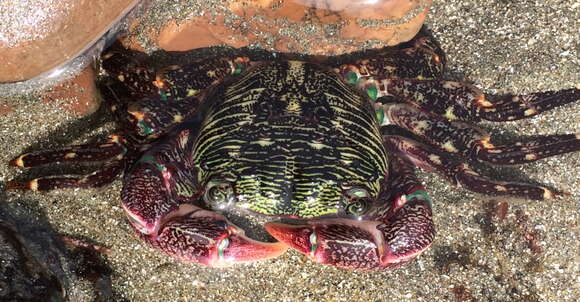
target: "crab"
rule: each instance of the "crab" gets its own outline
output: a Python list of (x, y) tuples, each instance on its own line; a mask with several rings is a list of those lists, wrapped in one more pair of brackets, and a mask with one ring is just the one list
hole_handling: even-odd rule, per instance
[[(520, 138), (507, 144), (495, 144), (488, 133), (475, 124), (482, 120), (501, 122), (526, 118), (580, 99), (578, 88), (492, 98), (468, 83), (443, 80), (446, 56), (434, 38), (422, 31), (411, 41), (397, 47), (365, 52), (358, 56), (329, 57), (326, 61), (279, 59), (258, 61), (243, 57), (222, 57), (154, 68), (137, 58), (142, 54), (117, 47), (103, 55), (101, 65), (108, 76), (101, 83), (101, 93), (119, 122), (120, 130), (105, 142), (23, 154), (12, 160), (11, 165), (26, 168), (48, 164), (103, 162), (102, 167), (87, 175), (55, 175), (26, 180), (11, 180), (7, 189), (46, 191), (58, 188), (103, 186), (124, 173), (121, 203), (127, 217), (139, 237), (155, 248), (179, 260), (218, 267), (280, 256), (289, 246), (316, 262), (349, 269), (384, 270), (407, 263), (429, 248), (435, 237), (431, 199), (414, 172), (415, 166), (441, 174), (453, 184), (478, 193), (493, 195), (509, 195), (538, 200), (551, 199), (564, 193), (543, 186), (490, 179), (471, 168), (468, 162), (481, 161), (497, 165), (523, 164), (551, 156), (580, 150), (580, 138), (575, 133)], [(274, 238), (263, 241), (254, 240), (226, 217), (231, 210), (268, 220), (262, 227)]]

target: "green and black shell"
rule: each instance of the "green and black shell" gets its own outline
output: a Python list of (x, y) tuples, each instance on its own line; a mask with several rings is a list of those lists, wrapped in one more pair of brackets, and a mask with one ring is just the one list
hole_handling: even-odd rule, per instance
[(212, 191), (229, 191), (237, 206), (262, 214), (306, 218), (340, 213), (347, 206), (349, 194), (361, 197), (377, 195), (387, 170), (387, 155), (382, 143), (378, 124), (368, 98), (339, 78), (336, 73), (316, 64), (297, 61), (265, 62), (215, 87), (208, 97), (209, 104), (192, 152), (200, 181), (222, 187)]

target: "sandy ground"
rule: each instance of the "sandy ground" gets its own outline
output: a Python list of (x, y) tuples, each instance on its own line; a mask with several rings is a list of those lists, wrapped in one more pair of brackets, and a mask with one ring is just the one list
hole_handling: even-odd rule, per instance
[[(113, 284), (118, 300), (136, 301), (576, 301), (580, 295), (578, 280), (580, 273), (579, 216), (580, 210), (580, 152), (543, 160), (527, 165), (493, 170), (485, 168), (484, 172), (499, 178), (537, 181), (570, 193), (568, 197), (546, 202), (510, 199), (507, 216), (501, 221), (489, 213), (490, 198), (451, 187), (434, 174), (420, 173), (434, 200), (434, 219), (438, 229), (437, 239), (431, 248), (413, 263), (393, 271), (371, 273), (346, 271), (313, 264), (294, 251), (274, 260), (226, 269), (212, 269), (173, 261), (138, 241), (126, 221), (119, 203), (120, 179), (102, 189), (60, 190), (44, 194), (13, 192), (6, 193), (10, 204), (32, 213), (43, 212), (59, 233), (92, 240), (113, 250), (106, 257), (113, 270)], [(518, 93), (574, 87), (580, 85), (578, 32), (580, 11), (578, 1), (550, 1), (454, 0), (436, 1), (427, 23), (441, 42), (448, 55), (450, 78), (466, 78), (491, 94), (513, 92)], [(7, 100), (17, 111), (0, 117), (0, 162), (4, 163), (22, 152), (84, 141), (88, 138), (105, 133), (111, 128), (92, 118), (78, 119), (64, 113), (54, 104), (50, 105), (29, 98)], [(498, 125), (487, 124), (498, 135), (517, 134), (528, 135), (571, 132), (580, 133), (579, 104), (571, 104), (531, 119)], [(0, 185), (20, 172), (1, 164), (0, 169)], [(530, 247), (530, 237), (537, 237), (540, 250)], [(88, 293), (89, 284), (79, 284), (77, 291)], [(79, 300), (92, 300), (89, 293)]]

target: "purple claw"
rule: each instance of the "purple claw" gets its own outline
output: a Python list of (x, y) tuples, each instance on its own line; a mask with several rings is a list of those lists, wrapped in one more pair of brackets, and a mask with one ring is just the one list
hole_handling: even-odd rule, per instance
[(389, 217), (382, 221), (362, 221), (347, 219), (326, 219), (295, 225), (279, 223), (266, 223), (265, 228), (274, 237), (319, 263), (332, 265), (344, 268), (368, 270), (380, 270), (399, 266), (412, 260), (430, 246), (435, 235), (435, 231), (432, 220), (431, 208), (428, 201), (417, 196), (406, 202)]
[(287, 246), (281, 242), (266, 243), (253, 240), (245, 236), (243, 230), (227, 221), (225, 217), (213, 212), (200, 209), (190, 205), (180, 207), (178, 213), (172, 213), (170, 218), (164, 221), (158, 232), (144, 237), (155, 247), (169, 255), (183, 261), (193, 262), (213, 267), (226, 267), (241, 262), (247, 262), (277, 257), (286, 251)]
[(240, 262), (245, 262), (276, 257), (283, 253), (288, 247), (282, 243), (265, 243), (253, 240), (245, 236), (243, 230), (229, 222), (225, 217), (217, 213), (201, 209), (190, 203), (197, 196), (192, 196), (190, 200), (180, 199), (176, 196), (173, 185), (181, 180), (175, 178), (167, 164), (163, 166), (152, 159), (143, 161), (137, 165), (125, 179), (125, 184), (122, 194), (123, 207), (131, 223), (143, 239), (147, 241), (154, 247), (179, 260), (197, 263), (209, 266), (220, 267), (228, 266)]

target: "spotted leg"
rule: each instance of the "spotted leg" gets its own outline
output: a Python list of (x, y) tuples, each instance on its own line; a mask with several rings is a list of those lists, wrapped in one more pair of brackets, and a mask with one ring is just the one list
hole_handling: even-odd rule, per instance
[(173, 65), (157, 71), (147, 67), (139, 57), (141, 53), (128, 50), (117, 45), (103, 55), (101, 66), (112, 78), (99, 84), (102, 96), (111, 109), (120, 124), (122, 135), (113, 135), (108, 142), (85, 145), (71, 146), (55, 150), (34, 152), (21, 155), (11, 161), (12, 165), (27, 168), (54, 163), (87, 162), (104, 162), (103, 167), (92, 173), (85, 175), (69, 175), (40, 177), (29, 181), (10, 181), (7, 185), (7, 189), (39, 190), (43, 191), (69, 187), (96, 187), (108, 184), (139, 156), (140, 145), (144, 145), (170, 130), (174, 126), (195, 113), (199, 107), (201, 95), (213, 83), (222, 79), (229, 74), (236, 74), (248, 66), (249, 60), (245, 58), (216, 58), (194, 63), (180, 67)]
[(368, 270), (382, 270), (399, 266), (412, 260), (430, 246), (435, 235), (435, 231), (432, 219), (431, 201), (415, 176), (411, 165), (399, 158), (393, 157), (390, 162), (389, 176), (376, 202), (381, 210), (368, 216), (355, 219), (341, 218), (325, 219), (287, 224), (275, 222), (268, 223), (264, 226), (271, 235), (317, 262), (345, 268)]
[(392, 97), (412, 104), (426, 111), (440, 115), (451, 120), (459, 119), (460, 120), (479, 121), (483, 119), (497, 122), (518, 120), (531, 117), (557, 107), (580, 100), (580, 88), (573, 88), (556, 91), (541, 92), (525, 95), (506, 95), (498, 99), (487, 98), (480, 89), (466, 83), (450, 81), (377, 77), (364, 77), (357, 80), (355, 84), (363, 90), (374, 100), (380, 97)]
[[(460, 155), (466, 158), (476, 158), (496, 164), (520, 164), (551, 156), (580, 150), (579, 134), (550, 135), (525, 138), (507, 145), (492, 144), (489, 134), (476, 127), (459, 121), (478, 121), (482, 119), (493, 121), (508, 121), (530, 117), (551, 109), (580, 99), (580, 90), (576, 88), (518, 96), (508, 95), (496, 100), (488, 100), (480, 90), (473, 86), (465, 83), (439, 80), (445, 63), (443, 51), (430, 36), (420, 35), (411, 42), (411, 48), (385, 50), (391, 53), (391, 57), (379, 54), (368, 60), (360, 60), (339, 66), (336, 70), (345, 81), (357, 86), (370, 97), (374, 104), (378, 121), (383, 125), (394, 123), (442, 150)], [(407, 60), (391, 63), (392, 52), (415, 61), (421, 61), (424, 69), (415, 69), (397, 65), (404, 64)], [(393, 100), (404, 102), (411, 105), (397, 104), (383, 104)]]
[(128, 97), (137, 98), (158, 93), (171, 98), (177, 100), (193, 95), (230, 75), (237, 75), (250, 65), (250, 60), (246, 57), (229, 58), (225, 57), (215, 57), (183, 65), (169, 65), (156, 70), (148, 66), (145, 54), (140, 52), (123, 48), (120, 44), (114, 44), (102, 57), (101, 67), (110, 75), (112, 79), (123, 85), (124, 90), (115, 90), (118, 98)]
[(409, 131), (425, 142), (446, 152), (459, 155), (465, 158), (471, 158), (478, 159), (495, 164), (520, 164), (530, 162), (547, 157), (570, 152), (580, 151), (580, 135), (571, 134), (536, 136), (513, 141), (506, 145), (499, 145), (491, 143), (489, 134), (476, 126), (460, 121), (451, 121), (440, 116), (426, 112), (408, 104), (389, 103), (379, 107), (385, 112), (386, 122), (396, 125)]
[(154, 247), (177, 259), (217, 267), (228, 266), (235, 263), (251, 261), (275, 257), (283, 253), (288, 248), (282, 243), (264, 243), (250, 239), (244, 235), (244, 231), (227, 220), (223, 215), (201, 208), (207, 184), (197, 184), (195, 167), (187, 155), (192, 153), (193, 137), (188, 130), (182, 130), (172, 139), (149, 150), (125, 176), (122, 194), (122, 203), (129, 220), (140, 236)]
[(375, 53), (369, 53), (370, 59), (358, 60), (344, 64), (337, 64), (335, 70), (345, 81), (358, 87), (374, 101), (380, 98), (392, 98), (410, 103), (423, 110), (443, 116), (451, 120), (459, 119), (473, 121), (486, 120), (499, 122), (516, 120), (531, 117), (554, 108), (580, 100), (580, 87), (556, 91), (541, 92), (525, 95), (507, 95), (497, 98), (487, 98), (481, 90), (468, 83), (452, 81), (445, 81), (441, 79), (446, 64), (445, 55), (435, 39), (422, 31), (412, 40), (404, 45), (411, 47), (395, 48), (386, 48)]
[(52, 164), (61, 164), (85, 162), (103, 163), (102, 167), (87, 175), (57, 175), (41, 177), (26, 181), (12, 180), (7, 183), (7, 189), (35, 190), (46, 191), (59, 188), (80, 187), (98, 187), (110, 183), (122, 172), (133, 164), (141, 155), (142, 149), (146, 148), (152, 140), (165, 133), (175, 124), (183, 120), (185, 115), (196, 111), (200, 102), (194, 99), (175, 102), (164, 108), (159, 97), (152, 97), (145, 98), (140, 102), (129, 106), (129, 113), (135, 116), (135, 128), (132, 132), (125, 129), (125, 135), (112, 135), (107, 142), (101, 143), (70, 146), (54, 150), (39, 151), (23, 154), (10, 161), (11, 165), (24, 168), (28, 168)]
[(206, 60), (196, 62), (185, 65), (173, 65), (165, 67), (157, 72), (154, 84), (159, 88), (160, 94), (177, 100), (194, 95), (216, 83), (220, 82), (228, 76), (238, 75), (249, 66), (250, 62), (249, 58), (245, 57), (228, 58), (226, 57), (217, 57)]
[[(10, 165), (24, 168), (28, 168), (52, 164), (60, 164), (86, 162), (104, 163), (101, 168), (87, 175), (60, 175), (46, 176), (25, 181), (12, 180), (7, 183), (7, 189), (31, 190), (46, 191), (59, 188), (78, 187), (98, 187), (113, 181), (124, 169), (128, 148), (126, 138), (120, 135), (111, 135), (107, 142), (63, 147), (59, 149), (38, 151), (23, 154), (10, 161)], [(103, 67), (111, 69), (111, 73), (116, 75), (118, 79), (113, 82), (115, 85), (113, 89), (105, 85), (101, 85), (101, 91), (105, 100), (126, 99), (132, 96), (142, 95), (153, 93), (153, 88), (145, 84), (152, 78), (152, 71), (142, 67), (134, 57), (135, 53), (127, 50), (123, 52), (115, 51), (103, 56)], [(128, 86), (122, 84), (125, 80), (133, 84)], [(126, 70), (134, 70), (130, 73), (124, 72)]]
[(107, 143), (99, 144), (91, 144), (65, 147), (57, 150), (41, 151), (23, 154), (10, 161), (10, 165), (25, 168), (40, 166), (53, 163), (94, 162), (106, 162), (101, 168), (87, 175), (58, 175), (41, 177), (26, 181), (12, 180), (7, 182), (6, 188), (10, 190), (22, 190), (45, 191), (52, 190), (57, 188), (76, 187), (98, 187), (112, 182), (122, 171), (124, 167), (124, 159), (127, 150), (125, 146), (125, 142), (123, 138), (117, 135), (112, 135)]
[(243, 70), (248, 67), (250, 63), (248, 58), (242, 57), (232, 58), (218, 57), (183, 65), (170, 65), (157, 70), (147, 67), (144, 62), (137, 60), (142, 53), (121, 48), (118, 45), (103, 56), (102, 67), (111, 77), (101, 88), (104, 98), (111, 103), (111, 109), (117, 116), (122, 125), (133, 130), (140, 137), (149, 139), (158, 137), (189, 116), (195, 114), (207, 90), (214, 84), (221, 81), (227, 76), (239, 74)]
[(390, 134), (387, 127), (383, 127), (383, 138), (387, 147), (388, 148), (415, 165), (430, 171), (438, 172), (444, 176), (453, 184), (457, 186), (461, 186), (471, 191), (491, 195), (509, 195), (529, 198), (539, 200), (550, 199), (559, 194), (545, 187), (522, 183), (514, 182), (495, 181), (480, 175), (469, 167), (464, 161), (446, 153), (414, 140), (403, 136)]
[[(382, 49), (369, 51), (369, 53), (365, 53), (365, 59), (354, 60), (350, 59), (352, 55), (347, 56), (343, 61), (339, 56), (334, 70), (347, 82), (355, 85), (364, 79), (375, 78), (406, 78), (429, 79), (437, 79), (442, 76), (445, 66), (446, 59), (443, 51), (437, 42), (433, 37), (422, 30), (410, 41), (398, 47), (387, 47)], [(372, 95), (378, 91), (368, 91), (369, 95)]]

